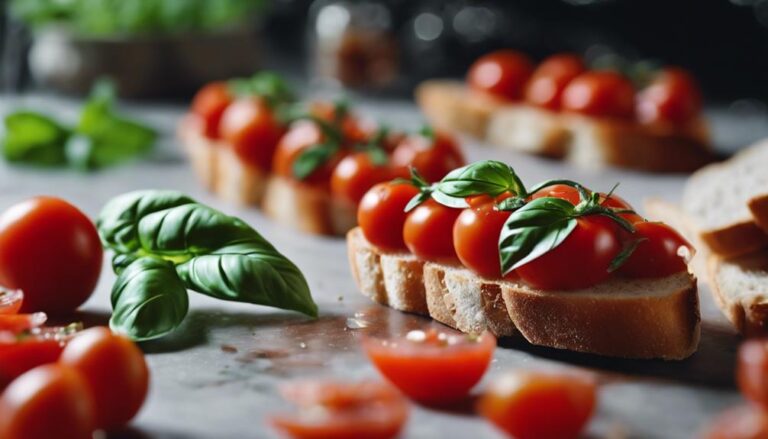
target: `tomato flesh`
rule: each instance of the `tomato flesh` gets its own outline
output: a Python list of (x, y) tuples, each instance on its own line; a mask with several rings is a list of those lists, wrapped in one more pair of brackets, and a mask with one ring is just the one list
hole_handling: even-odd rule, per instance
[(403, 239), (410, 252), (422, 260), (452, 263), (458, 261), (453, 240), (453, 228), (456, 220), (462, 210), (444, 206), (430, 199), (413, 210), (406, 218), (403, 231)]
[(432, 136), (412, 135), (403, 139), (392, 153), (392, 167), (402, 169), (401, 176), (408, 177), (408, 167), (414, 167), (427, 182), (435, 182), (440, 180), (451, 171), (465, 164), (465, 159), (459, 148), (457, 141), (449, 134), (438, 131)]
[(204, 136), (215, 139), (219, 138), (219, 127), (222, 116), (225, 110), (233, 100), (233, 96), (230, 92), (227, 84), (223, 82), (213, 82), (203, 87), (194, 97), (191, 108), (191, 112), (197, 116), (202, 122)]
[(563, 91), (570, 82), (585, 70), (584, 63), (580, 57), (570, 54), (558, 54), (545, 59), (535, 70), (525, 89), (525, 100), (530, 104), (555, 111), (560, 110)]
[(466, 398), (472, 388), (478, 383), (485, 373), (492, 359), (496, 344), (495, 336), (487, 332), (478, 337), (473, 337), (462, 334), (451, 334), (432, 330), (427, 332), (421, 331), (412, 331), (404, 338), (382, 340), (374, 338), (364, 338), (363, 346), (369, 358), (379, 371), (393, 384), (409, 397), (417, 401), (428, 404), (451, 404)]
[(574, 439), (578, 437), (593, 414), (596, 401), (596, 385), (593, 379), (572, 374), (555, 374), (531, 372), (516, 372), (502, 377), (493, 383), (479, 401), (478, 411), (499, 428), (516, 439)]
[(638, 243), (634, 251), (618, 271), (623, 275), (635, 278), (655, 278), (667, 276), (687, 270), (688, 259), (693, 255), (693, 246), (676, 231), (667, 225), (655, 222), (639, 222), (634, 224), (635, 232), (631, 238), (644, 240)]
[(220, 128), (220, 135), (235, 152), (241, 160), (264, 171), (268, 171), (271, 166), (275, 148), (286, 130), (276, 118), (269, 106), (262, 99), (255, 97), (240, 98), (228, 106), (221, 117)]
[(385, 250), (397, 251), (407, 249), (403, 237), (403, 229), (407, 215), (404, 210), (409, 201), (419, 193), (418, 189), (410, 184), (394, 182), (381, 183), (374, 186), (364, 195), (358, 208), (357, 218), (363, 234), (370, 243)]
[(341, 160), (332, 172), (331, 181), (331, 193), (335, 196), (350, 203), (357, 205), (368, 190), (376, 184), (392, 179), (393, 175), (392, 169), (386, 164), (379, 165), (374, 163), (369, 153), (365, 152), (360, 152), (348, 156)]
[(453, 240), (457, 256), (463, 265), (479, 275), (488, 278), (501, 278), (501, 264), (498, 247), (499, 237), (503, 226), (511, 212), (500, 211), (495, 207), (494, 200), (486, 196), (481, 196), (471, 201), (471, 207), (463, 210), (455, 221), (453, 229)]
[(500, 50), (485, 55), (480, 58), (470, 67), (467, 77), (467, 81), (471, 89), (489, 94), (502, 99), (513, 101), (521, 99), (525, 85), (533, 71), (533, 64), (527, 56), (514, 50)]
[(610, 71), (590, 71), (582, 74), (571, 81), (562, 93), (562, 110), (598, 117), (632, 118), (634, 114), (635, 100), (635, 91), (631, 82), (618, 73)]

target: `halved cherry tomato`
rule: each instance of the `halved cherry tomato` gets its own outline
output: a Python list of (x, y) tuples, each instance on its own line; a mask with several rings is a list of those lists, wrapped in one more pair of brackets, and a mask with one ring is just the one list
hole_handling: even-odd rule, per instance
[(741, 391), (745, 397), (756, 404), (760, 405), (764, 410), (768, 411), (768, 340), (752, 339), (742, 343), (738, 351), (738, 359), (736, 373), (736, 377)]
[(528, 103), (551, 110), (556, 111), (560, 109), (562, 94), (568, 84), (586, 69), (581, 58), (572, 54), (558, 54), (550, 57), (541, 62), (534, 72), (525, 89), (525, 99)]
[(114, 430), (125, 425), (137, 414), (145, 399), (148, 391), (149, 373), (142, 351), (132, 342), (124, 336), (113, 334), (108, 328), (96, 327), (84, 331), (70, 341), (61, 355), (60, 364), (69, 366), (81, 373), (84, 378), (86, 386), (95, 404), (94, 421), (97, 428), (107, 430)]
[(225, 82), (214, 82), (205, 86), (197, 92), (193, 100), (191, 108), (191, 112), (197, 116), (202, 121), (204, 134), (208, 137), (215, 139), (219, 138), (219, 126), (222, 115), (233, 99), (228, 86)]
[(644, 240), (638, 243), (633, 253), (620, 268), (619, 272), (627, 276), (637, 278), (655, 278), (667, 276), (687, 270), (688, 259), (692, 256), (693, 248), (691, 244), (676, 231), (663, 223), (653, 222), (640, 222), (634, 224), (636, 230), (631, 238)]
[(610, 274), (608, 270), (611, 263), (621, 250), (621, 245), (611, 225), (597, 217), (585, 216), (577, 219), (577, 225), (564, 241), (553, 249), (533, 260), (517, 268), (516, 272), (526, 283), (536, 288), (547, 290), (564, 290), (584, 288), (594, 285), (608, 278)]
[(57, 365), (45, 365), (34, 369), (24, 374), (7, 387), (0, 397), (0, 436), (4, 439), (48, 439), (55, 438), (78, 439), (91, 439), (94, 431), (93, 414), (93, 402), (90, 398), (83, 378), (80, 373), (68, 367)]
[(533, 71), (533, 64), (527, 56), (514, 50), (499, 50), (480, 57), (470, 68), (466, 79), (470, 88), (477, 91), (484, 92), (503, 99), (512, 101), (521, 99), (525, 85)]
[[(294, 161), (307, 149), (323, 143), (325, 137), (319, 127), (311, 121), (301, 121), (293, 124), (279, 142), (274, 152), (272, 170), (279, 175), (290, 178), (295, 179), (293, 165)], [(335, 155), (308, 176), (301, 181), (305, 183), (323, 185), (329, 183), (334, 169), (345, 154), (342, 150)]]
[(408, 418), (409, 410), (406, 400), (394, 389), (385, 383), (370, 381), (354, 383), (338, 381), (298, 381), (280, 388), (284, 398), (298, 406), (299, 413), (291, 415), (287, 414), (272, 416), (271, 423), (290, 437), (298, 439), (320, 439), (324, 438), (345, 439), (388, 439), (397, 437)]
[(698, 115), (701, 110), (701, 94), (693, 77), (685, 70), (678, 68), (669, 68), (664, 70), (652, 81), (650, 85), (639, 93), (637, 101), (637, 109), (638, 119), (644, 123), (652, 123), (663, 122), (675, 124), (684, 124)]
[(404, 211), (405, 207), (411, 199), (419, 193), (418, 189), (412, 185), (407, 183), (394, 182), (381, 183), (374, 186), (365, 194), (360, 203), (357, 214), (358, 223), (366, 239), (372, 244), (386, 250), (405, 250), (406, 246), (403, 240), (403, 229), (407, 215)]
[(631, 82), (619, 73), (610, 71), (588, 71), (575, 78), (566, 86), (562, 96), (562, 109), (566, 111), (584, 114), (589, 116), (604, 117), (631, 118), (634, 114), (635, 100), (635, 91)]
[(743, 406), (737, 408), (728, 410), (717, 416), (708, 429), (701, 438), (705, 439), (763, 439), (768, 438), (768, 414), (759, 408), (752, 406)]
[(501, 230), (511, 212), (500, 211), (495, 207), (494, 200), (486, 196), (482, 196), (470, 201), (471, 207), (464, 209), (455, 221), (453, 229), (453, 240), (457, 256), (464, 266), (481, 276), (492, 278), (501, 278), (501, 264), (498, 245)]
[(457, 261), (453, 238), (453, 228), (456, 220), (462, 210), (446, 207), (430, 199), (413, 210), (406, 218), (403, 231), (403, 239), (410, 252), (422, 260), (446, 262), (451, 263)]
[(414, 135), (408, 136), (397, 146), (392, 155), (392, 167), (403, 169), (402, 176), (407, 178), (409, 173), (407, 169), (412, 166), (420, 173), (423, 178), (429, 182), (434, 182), (438, 181), (451, 171), (464, 165), (465, 161), (457, 142), (451, 135), (438, 131), (432, 136)]
[(394, 172), (388, 164), (376, 165), (368, 152), (359, 152), (347, 156), (338, 163), (332, 173), (331, 178), (331, 193), (335, 196), (354, 204), (358, 204), (367, 191), (376, 184), (392, 179)]
[(576, 439), (593, 414), (596, 401), (596, 383), (590, 378), (574, 374), (560, 374), (536, 372), (516, 372), (502, 377), (492, 383), (488, 391), (481, 397), (478, 407), (480, 414), (488, 419), (499, 428), (516, 439)]
[(238, 99), (229, 105), (223, 113), (220, 123), (220, 136), (233, 148), (235, 152), (243, 161), (265, 171), (270, 169), (275, 149), (286, 129), (277, 119), (272, 110), (263, 99), (256, 97), (247, 97)]
[(35, 367), (57, 361), (65, 344), (75, 335), (80, 328), (77, 324), (64, 327), (41, 327), (15, 332), (0, 330), (0, 390), (19, 376)]
[(393, 384), (409, 397), (417, 401), (429, 404), (452, 404), (466, 397), (474, 386), (481, 380), (489, 365), (496, 347), (496, 338), (491, 334), (486, 332), (479, 336), (471, 336), (464, 334), (452, 334), (431, 330), (426, 332), (417, 330), (409, 332), (405, 338), (388, 339), (364, 338), (363, 346), (369, 358), (379, 371)]
[(0, 286), (0, 315), (10, 315), (18, 313), (23, 303), (23, 292), (20, 290), (12, 290), (4, 288)]
[(25, 293), (21, 312), (41, 311), (54, 315), (72, 312), (88, 299), (96, 286), (101, 270), (103, 250), (97, 231), (91, 220), (75, 207), (63, 200), (51, 197), (36, 197), (13, 206), (0, 215), (0, 285), (21, 290)]

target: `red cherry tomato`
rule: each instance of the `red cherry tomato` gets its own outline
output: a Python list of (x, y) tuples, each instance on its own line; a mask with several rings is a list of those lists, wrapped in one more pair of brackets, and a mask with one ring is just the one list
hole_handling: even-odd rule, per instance
[(406, 246), (403, 240), (403, 229), (406, 219), (405, 207), (411, 199), (419, 193), (418, 189), (407, 183), (389, 182), (375, 185), (363, 197), (358, 208), (357, 216), (358, 222), (365, 237), (371, 244), (386, 250), (405, 250)]
[(123, 336), (111, 333), (107, 328), (97, 327), (86, 330), (71, 340), (61, 355), (60, 364), (67, 365), (80, 372), (84, 378), (86, 386), (95, 404), (95, 424), (98, 429), (114, 430), (127, 424), (139, 411), (147, 395), (149, 379), (149, 372), (142, 352), (133, 342)]
[(482, 196), (470, 201), (471, 207), (463, 210), (456, 220), (453, 229), (453, 240), (457, 256), (464, 266), (481, 276), (489, 278), (501, 278), (501, 265), (498, 246), (499, 238), (503, 226), (511, 212), (500, 211), (496, 208), (493, 200), (486, 196)]
[(298, 406), (299, 410), (298, 414), (287, 414), (272, 416), (271, 421), (274, 426), (292, 438), (299, 439), (321, 439), (325, 438), (344, 439), (389, 439), (398, 436), (408, 418), (408, 404), (401, 395), (387, 384), (370, 381), (356, 383), (328, 381), (298, 381), (282, 387), (281, 392), (284, 398)]
[(742, 343), (739, 349), (736, 376), (742, 394), (748, 399), (768, 411), (768, 340), (752, 339)]
[(557, 374), (534, 372), (517, 372), (502, 377), (493, 383), (479, 401), (478, 412), (515, 439), (574, 439), (578, 437), (593, 414), (596, 401), (596, 383), (590, 378), (573, 374)]
[(44, 313), (33, 313), (29, 314), (0, 314), (0, 331), (7, 331), (15, 334), (38, 327), (45, 323), (47, 319), (47, 315)]
[(245, 162), (265, 171), (270, 169), (275, 149), (280, 139), (286, 131), (285, 127), (278, 121), (269, 106), (261, 99), (257, 97), (245, 97), (237, 100), (227, 107), (221, 118), (220, 127), (220, 135), (234, 150), (237, 155)]
[(364, 143), (368, 140), (375, 129), (363, 123), (352, 113), (348, 109), (343, 112), (340, 123), (338, 120), (339, 105), (327, 102), (314, 102), (310, 104), (310, 114), (332, 124), (340, 126), (342, 135), (348, 144)]
[(639, 93), (637, 101), (637, 109), (638, 119), (644, 123), (652, 123), (663, 122), (675, 124), (684, 124), (697, 116), (701, 110), (701, 94), (695, 80), (687, 71), (677, 68), (670, 68), (664, 70), (653, 80), (651, 84)]
[[(287, 133), (282, 137), (277, 146), (274, 154), (272, 168), (275, 173), (284, 177), (295, 179), (293, 165), (296, 159), (307, 149), (322, 143), (326, 139), (319, 127), (314, 122), (302, 121), (291, 126)], [(325, 185), (329, 184), (334, 169), (345, 154), (341, 151), (317, 168), (308, 176), (300, 181), (310, 184)]]
[(89, 397), (83, 377), (76, 370), (60, 365), (45, 365), (34, 369), (24, 374), (7, 387), (0, 397), (0, 436), (4, 439), (48, 439), (55, 438), (78, 439), (91, 439), (94, 431), (93, 414), (93, 403)]
[(412, 166), (420, 173), (423, 178), (429, 182), (435, 182), (440, 180), (451, 171), (464, 165), (465, 161), (463, 156), (455, 139), (447, 133), (437, 132), (431, 137), (416, 135), (407, 136), (397, 147), (392, 154), (392, 166), (403, 170), (401, 176), (408, 177), (408, 168)]
[[(614, 210), (635, 210), (627, 201), (615, 194), (608, 195), (604, 193), (600, 193), (601, 197), (600, 205), (611, 208)], [(644, 221), (643, 217), (641, 215), (634, 213), (622, 213), (618, 215), (628, 221), (629, 223), (634, 224)]]
[(363, 346), (369, 358), (379, 371), (393, 384), (409, 397), (422, 403), (443, 405), (454, 403), (465, 398), (486, 372), (496, 347), (496, 338), (487, 332), (478, 337), (473, 337), (462, 334), (451, 334), (432, 330), (427, 332), (421, 331), (411, 331), (406, 337), (386, 340), (367, 338), (363, 339)]
[(768, 438), (768, 415), (762, 410), (756, 407), (750, 406), (742, 406), (727, 411), (717, 416), (708, 429), (702, 437), (704, 439), (763, 439)]
[(634, 113), (635, 91), (631, 82), (619, 73), (608, 71), (588, 71), (573, 79), (564, 89), (562, 97), (562, 110), (598, 117), (631, 118)]
[[(653, 278), (667, 276), (687, 270), (687, 258), (692, 254), (693, 248), (689, 242), (673, 229), (665, 224), (654, 222), (639, 222), (634, 224), (636, 232), (632, 235), (634, 239), (646, 239), (639, 243), (632, 254), (620, 268), (619, 272), (627, 276), (635, 278)], [(686, 248), (681, 251), (681, 247)]]
[(101, 270), (103, 251), (95, 226), (86, 216), (75, 207), (63, 200), (51, 197), (37, 197), (11, 207), (0, 215), (0, 285), (21, 290), (25, 293), (21, 312), (43, 311), (49, 314), (58, 315), (74, 311), (90, 297), (97, 283)]
[(621, 245), (612, 227), (600, 218), (592, 218), (588, 216), (577, 219), (578, 224), (567, 238), (558, 246), (537, 258), (519, 267), (516, 271), (520, 278), (533, 287), (548, 290), (564, 290), (584, 288), (597, 284), (606, 279), (610, 274), (608, 270), (611, 263), (621, 250)]
[(558, 54), (545, 59), (535, 70), (525, 89), (525, 100), (530, 104), (555, 111), (560, 110), (563, 91), (568, 84), (585, 70), (584, 63), (580, 57), (570, 54)]
[(556, 184), (554, 185), (545, 187), (531, 195), (531, 200), (546, 197), (551, 197), (563, 199), (574, 205), (580, 204), (580, 195), (577, 189), (571, 186), (563, 184)]
[(403, 231), (403, 239), (410, 252), (422, 260), (448, 262), (456, 262), (457, 258), (453, 240), (453, 231), (454, 223), (462, 210), (444, 206), (430, 199), (413, 210), (406, 218)]
[(513, 101), (521, 99), (525, 85), (533, 71), (533, 64), (527, 56), (514, 50), (500, 50), (483, 56), (474, 62), (468, 73), (467, 81), (471, 89), (487, 93), (500, 98)]
[(38, 366), (56, 362), (61, 354), (63, 347), (62, 343), (58, 340), (35, 337), (30, 337), (20, 341), (16, 341), (16, 336), (11, 336), (10, 333), (0, 333), (0, 390), (4, 388), (18, 377), (28, 371)]
[(10, 315), (18, 313), (23, 303), (23, 292), (20, 290), (11, 290), (0, 287), (0, 316), (5, 315)]
[(341, 160), (332, 172), (331, 181), (331, 193), (335, 196), (354, 204), (358, 204), (366, 192), (376, 184), (393, 179), (393, 172), (388, 164), (378, 165), (374, 163), (369, 153), (365, 152), (360, 152), (347, 156)]
[(223, 82), (213, 82), (203, 87), (194, 97), (191, 108), (191, 112), (197, 116), (202, 121), (204, 134), (208, 137), (215, 139), (219, 138), (219, 126), (222, 115), (233, 99), (232, 95), (227, 84)]

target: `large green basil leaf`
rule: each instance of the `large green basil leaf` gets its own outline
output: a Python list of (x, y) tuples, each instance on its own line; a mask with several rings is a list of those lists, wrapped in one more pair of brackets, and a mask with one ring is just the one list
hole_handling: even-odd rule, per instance
[(110, 326), (114, 331), (124, 334), (137, 341), (147, 340), (161, 337), (178, 327), (186, 316), (188, 309), (188, 294), (172, 263), (152, 257), (145, 257), (136, 260), (125, 268), (118, 277), (111, 294), (113, 314), (110, 320)]
[(208, 254), (195, 257), (177, 267), (179, 275), (185, 282), (188, 288), (219, 299), (273, 306), (279, 308), (298, 311), (311, 316), (317, 316), (318, 309), (311, 297), (308, 285), (300, 270), (289, 260), (273, 248), (264, 246), (262, 242), (243, 242), (224, 247)]
[(566, 200), (550, 197), (544, 197), (532, 201), (511, 214), (503, 226), (499, 239), (499, 249), (502, 272), (505, 275), (517, 268), (537, 258), (560, 245), (570, 234), (578, 224), (574, 216), (574, 206)]
[(43, 166), (52, 166), (65, 164), (67, 159), (65, 153), (64, 144), (69, 134), (67, 130), (52, 119), (37, 113), (26, 111), (19, 111), (6, 116), (4, 120), (5, 131), (2, 141), (2, 153), (7, 161)]
[(457, 169), (449, 173), (436, 185), (439, 192), (449, 197), (460, 198), (484, 194), (494, 197), (507, 192), (512, 192), (517, 195), (526, 196), (526, 191), (524, 185), (511, 166), (499, 161), (487, 160), (473, 163)]

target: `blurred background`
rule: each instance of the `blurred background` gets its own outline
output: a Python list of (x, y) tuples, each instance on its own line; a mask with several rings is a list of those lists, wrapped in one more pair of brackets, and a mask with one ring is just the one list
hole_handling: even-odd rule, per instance
[(95, 78), (106, 75), (115, 78), (120, 96), (131, 98), (180, 100), (188, 97), (206, 81), (250, 74), (258, 68), (275, 69), (298, 79), (312, 78), (310, 84), (384, 96), (406, 97), (419, 80), (437, 76), (462, 76), (473, 59), (494, 48), (507, 47), (521, 49), (537, 59), (561, 50), (583, 54), (593, 64), (617, 64), (639, 68), (660, 63), (679, 65), (694, 71), (709, 102), (763, 109), (768, 98), (768, 0), (512, 0), (360, 0), (4, 0), (0, 13), (0, 90), (10, 93), (32, 90), (50, 90), (73, 95), (85, 94)]

